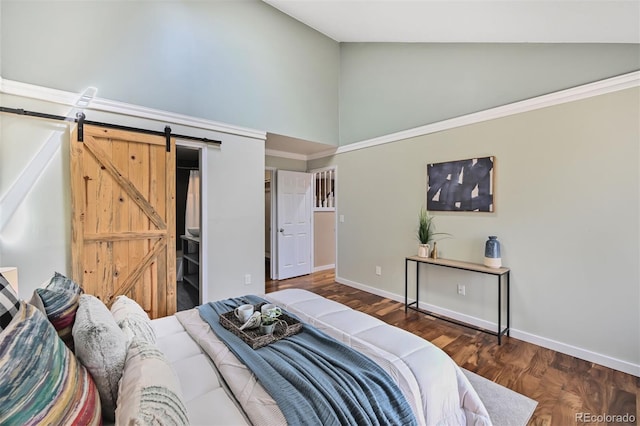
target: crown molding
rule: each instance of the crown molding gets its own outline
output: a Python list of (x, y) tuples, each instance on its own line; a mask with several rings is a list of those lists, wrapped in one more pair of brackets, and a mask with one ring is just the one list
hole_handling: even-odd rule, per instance
[[(164, 122), (212, 131), (264, 140), (266, 139), (266, 132), (227, 124), (157, 109), (101, 98), (93, 98), (88, 106), (82, 108), (86, 110), (92, 110), (118, 114)], [(5, 79), (0, 76), (0, 93), (34, 99), (42, 101), (71, 106), (75, 106), (81, 95), (76, 93)]]
[[(571, 102), (618, 91), (640, 86), (640, 70), (630, 73), (579, 86), (470, 114), (349, 144), (322, 152), (308, 155), (276, 150), (265, 150), (266, 155), (303, 161), (312, 160), (426, 135), (459, 127)], [(86, 109), (120, 114), (183, 125), (213, 131), (266, 140), (266, 132), (183, 115), (179, 114), (101, 98), (94, 98)], [(0, 93), (19, 96), (71, 106), (75, 106), (81, 95), (74, 93), (0, 78)]]
[[(335, 151), (326, 153), (325, 157), (380, 145), (452, 129), (459, 127), (482, 122), (544, 108), (597, 96), (618, 91), (640, 86), (640, 71), (626, 74), (532, 98), (470, 114), (465, 115), (394, 133), (341, 146)], [(323, 156), (316, 156), (316, 158), (322, 158)]]

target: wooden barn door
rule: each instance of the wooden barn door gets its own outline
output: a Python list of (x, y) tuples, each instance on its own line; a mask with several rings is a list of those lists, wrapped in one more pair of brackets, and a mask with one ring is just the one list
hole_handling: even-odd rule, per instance
[(137, 301), (152, 318), (170, 315), (176, 311), (175, 193), (175, 141), (171, 139), (171, 149), (167, 153), (165, 137), (85, 125), (83, 131), (83, 143), (77, 140), (77, 127), (72, 134), (70, 146), (71, 150), (72, 246), (72, 278), (82, 285), (86, 293), (95, 295), (110, 306), (116, 296), (123, 294)]

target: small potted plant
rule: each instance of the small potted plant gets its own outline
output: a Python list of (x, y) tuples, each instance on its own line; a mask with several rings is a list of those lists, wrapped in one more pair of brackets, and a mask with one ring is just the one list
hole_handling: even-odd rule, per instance
[(424, 207), (420, 210), (419, 217), (419, 222), (417, 236), (419, 242), (418, 255), (420, 257), (428, 257), (429, 255), (430, 244), (435, 235), (450, 235), (446, 233), (435, 233), (435, 225), (433, 222), (433, 217), (429, 215), (428, 211)]
[(279, 310), (270, 310), (261, 314), (261, 318), (260, 331), (263, 334), (272, 334), (274, 330), (275, 325), (278, 320), (279, 315), (280, 317), (281, 311)]

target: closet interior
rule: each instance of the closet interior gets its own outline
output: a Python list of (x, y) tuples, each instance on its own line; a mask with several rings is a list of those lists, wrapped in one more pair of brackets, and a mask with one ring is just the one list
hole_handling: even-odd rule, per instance
[(178, 146), (176, 150), (176, 230), (177, 292), (177, 311), (193, 308), (201, 303), (200, 264), (200, 193), (201, 189), (200, 182), (200, 165), (199, 150), (182, 146)]

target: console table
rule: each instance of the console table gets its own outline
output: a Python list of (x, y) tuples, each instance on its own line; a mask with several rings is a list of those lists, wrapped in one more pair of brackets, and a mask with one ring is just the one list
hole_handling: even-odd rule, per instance
[[(446, 259), (436, 259), (413, 256), (408, 256), (405, 260), (405, 313), (410, 309), (437, 318), (496, 336), (500, 345), (502, 335), (509, 335), (510, 319), (510, 303), (509, 299), (510, 275), (510, 269), (505, 267), (497, 268), (490, 268), (480, 264), (466, 262)], [(497, 276), (498, 302), (498, 324), (497, 331), (493, 331), (430, 312), (419, 307), (419, 272), (421, 263), (475, 272)], [(408, 303), (408, 265), (410, 261), (415, 262), (416, 266), (416, 302)], [(503, 282), (506, 290), (506, 327), (502, 330), (502, 315), (503, 307), (502, 286)]]

